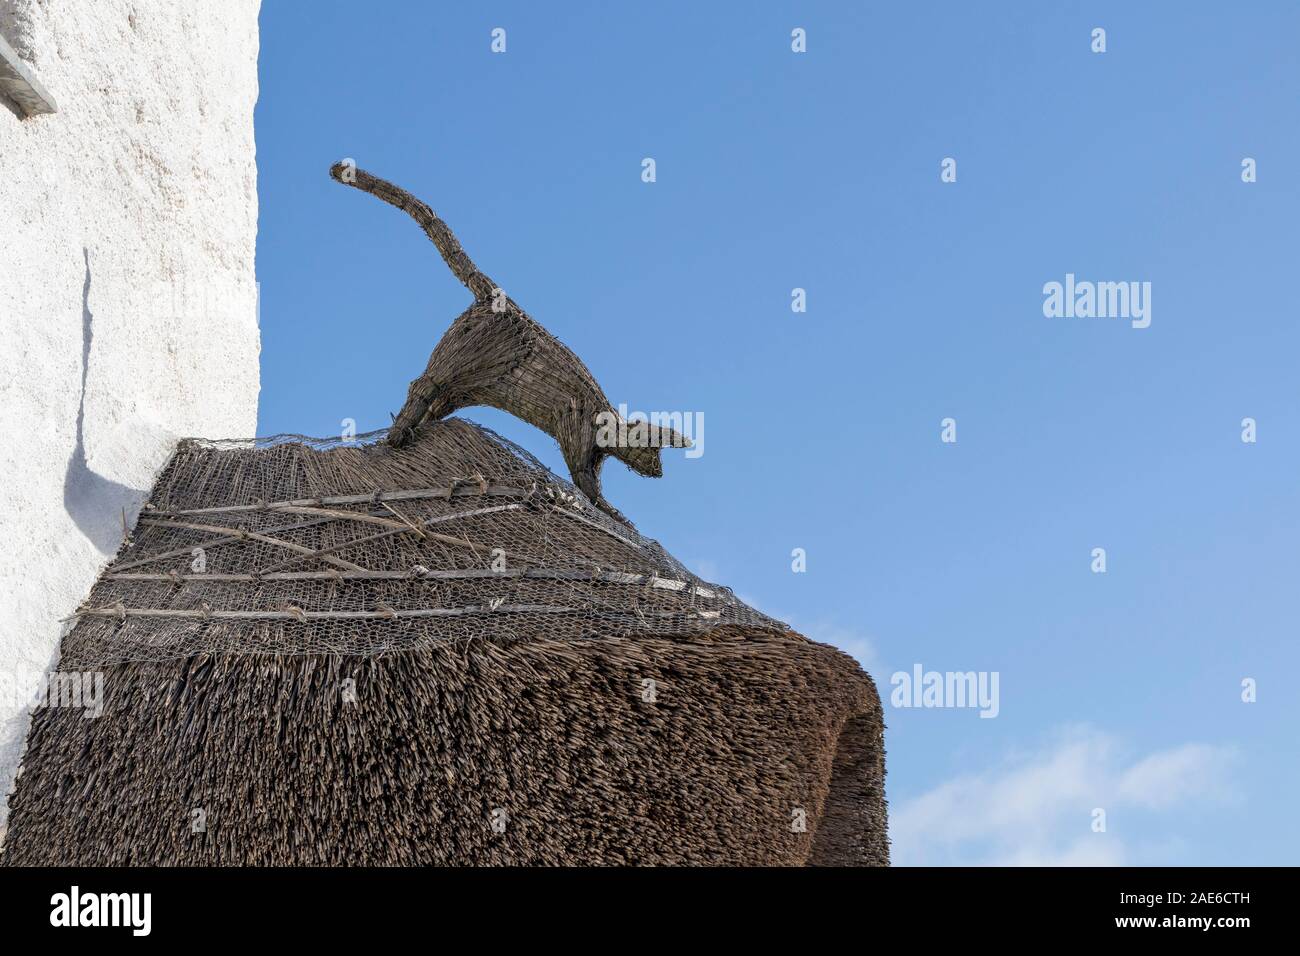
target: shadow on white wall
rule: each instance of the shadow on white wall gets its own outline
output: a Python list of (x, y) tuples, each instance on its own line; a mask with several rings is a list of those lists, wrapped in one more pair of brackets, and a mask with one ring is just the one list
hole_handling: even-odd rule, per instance
[(85, 260), (85, 275), (83, 287), (81, 387), (76, 427), (76, 442), (66, 470), (64, 484), (64, 505), (68, 514), (85, 537), (104, 555), (116, 554), (124, 536), (124, 515), (129, 513), (132, 520), (146, 496), (146, 491), (121, 484), (92, 471), (87, 462), (84, 435), (86, 390), (93, 337), (93, 317), (89, 303), (91, 276), (88, 249), (82, 249)]

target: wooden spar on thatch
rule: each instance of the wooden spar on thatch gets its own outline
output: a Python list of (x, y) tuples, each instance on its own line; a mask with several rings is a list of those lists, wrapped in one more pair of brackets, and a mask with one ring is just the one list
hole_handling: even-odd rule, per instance
[[(455, 321), (435, 347), (425, 372), (411, 383), (405, 405), (395, 417), (387, 439), (394, 447), (406, 444), (419, 424), (444, 417), (463, 407), (485, 405), (502, 409), (545, 431), (558, 441), (574, 483), (598, 507), (622, 521), (622, 516), (603, 498), (599, 475), (605, 458), (612, 455), (641, 475), (661, 477), (660, 447), (689, 447), (690, 442), (671, 428), (640, 422), (631, 432), (638, 437), (635, 445), (623, 440), (603, 447), (598, 441), (602, 415), (606, 423), (623, 421), (581, 360), (513, 301), (473, 263), (444, 221), (427, 205), (398, 186), (347, 163), (335, 163), (329, 174), (337, 181), (369, 193), (402, 210), (415, 220), (434, 244), (452, 272), (473, 293), (475, 302)], [(629, 429), (612, 429), (625, 438)]]

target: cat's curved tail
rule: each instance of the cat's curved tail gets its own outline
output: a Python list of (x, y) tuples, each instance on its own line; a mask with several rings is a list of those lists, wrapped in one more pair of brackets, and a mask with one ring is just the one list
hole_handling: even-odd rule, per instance
[(452, 272), (472, 293), (477, 300), (490, 300), (497, 286), (471, 260), (445, 222), (426, 204), (395, 184), (362, 170), (350, 161), (340, 161), (331, 166), (329, 173), (334, 180), (364, 191), (404, 211), (416, 221), (433, 243)]

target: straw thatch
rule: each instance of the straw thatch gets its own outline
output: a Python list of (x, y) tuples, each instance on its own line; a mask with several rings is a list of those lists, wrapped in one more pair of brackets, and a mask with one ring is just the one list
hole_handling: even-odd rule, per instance
[[(626, 454), (592, 445), (585, 420), (609, 404), (577, 358), (521, 312), (483, 307), (491, 286), (425, 206), (413, 212), (477, 301), (445, 337), (385, 441), (377, 433), (352, 442), (285, 436), (254, 442), (182, 441), (155, 486), (134, 531), (94, 587), (63, 642), (60, 670), (103, 675), (101, 713), (55, 704), (36, 708), (9, 819), (5, 864), (887, 864), (882, 709), (873, 683), (846, 654), (807, 640), (693, 574), (609, 507), (593, 482), (607, 453), (656, 474), (659, 452)], [(560, 440), (578, 486), (560, 480), (526, 452), (479, 426), (443, 415), (468, 401), (499, 405), (545, 428)], [(365, 187), (409, 211), (414, 199), (373, 177)]]
[[(132, 538), (97, 584), (63, 646), (62, 671), (102, 671), (107, 696), (101, 717), (58, 706), (37, 709), (11, 812), (5, 860), (8, 864), (671, 863), (886, 863), (881, 708), (872, 683), (846, 655), (793, 633), (695, 576), (626, 524), (616, 523), (517, 448), (469, 422), (454, 419), (422, 426), (405, 447), (278, 440), (259, 447), (183, 442), (157, 484)], [(505, 571), (491, 571), (489, 556), (498, 547), (508, 556)], [(404, 530), (359, 520), (388, 515)], [(192, 570), (196, 547), (204, 547), (206, 570)], [(472, 469), (490, 472), (479, 479), (452, 481)], [(198, 809), (206, 832), (192, 833)]]
[[(38, 711), (13, 809), (6, 862), (12, 865), (802, 864), (878, 864), (886, 862), (878, 706), (868, 684), (834, 651), (792, 635), (727, 632), (696, 640), (523, 641), (507, 647), (488, 641), (368, 658), (316, 655), (298, 658), (206, 655), (160, 664), (119, 665), (108, 670), (109, 705), (97, 720), (58, 708)], [(339, 688), (353, 678), (357, 702), (348, 704)], [(646, 679), (657, 681), (656, 702), (643, 700)], [(806, 813), (806, 832), (793, 828), (800, 809)], [(205, 832), (193, 832), (199, 810)]]

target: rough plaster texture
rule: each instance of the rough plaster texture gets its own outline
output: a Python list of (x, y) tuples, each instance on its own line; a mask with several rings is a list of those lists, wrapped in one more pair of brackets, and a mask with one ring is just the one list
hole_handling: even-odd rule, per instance
[[(0, 98), (0, 335), (7, 353), (0, 379), (0, 600), (0, 789), (7, 799), (19, 766), (32, 695), (55, 660), (63, 624), (121, 542), (123, 514), (130, 525), (178, 436), (247, 436), (255, 431), (259, 347), (254, 260), (257, 209), (253, 111), (257, 95), (258, 0), (182, 4), (160, 0), (0, 0), (0, 31), (58, 103), (58, 114), (25, 118), (13, 104)], [(0, 840), (8, 809), (0, 800)]]

